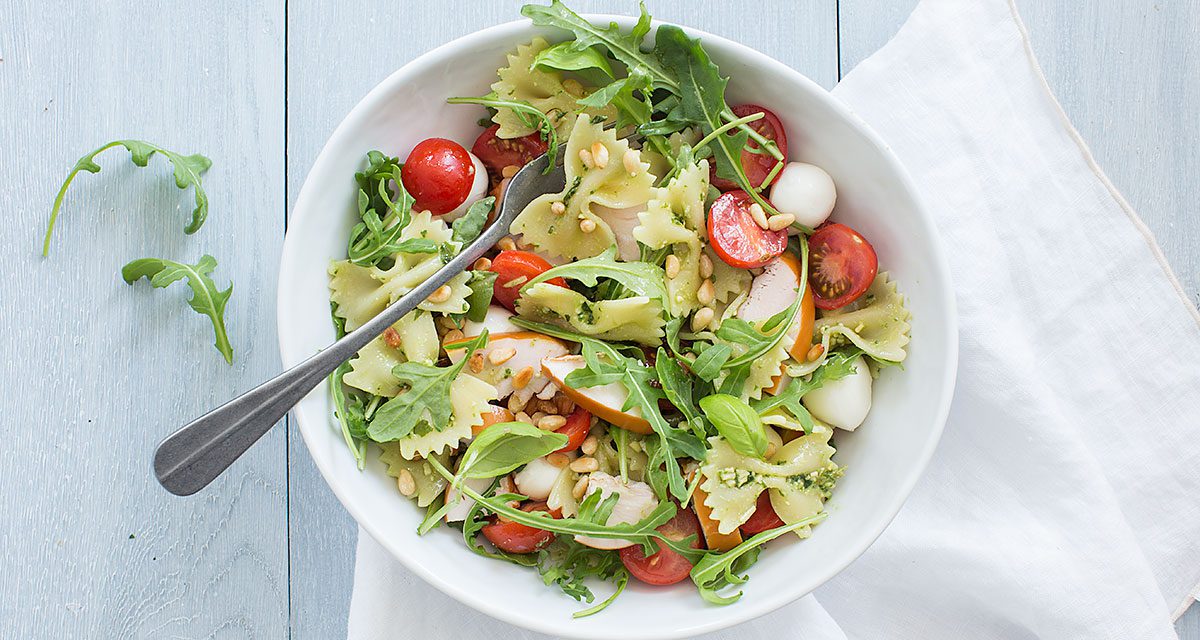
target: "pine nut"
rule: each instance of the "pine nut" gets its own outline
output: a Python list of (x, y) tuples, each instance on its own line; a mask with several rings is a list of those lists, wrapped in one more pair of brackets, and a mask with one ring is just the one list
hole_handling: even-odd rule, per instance
[(515, 414), (522, 411), (526, 407), (527, 401), (522, 399), (516, 394), (512, 394), (509, 398), (507, 404), (508, 409)]
[(581, 500), (586, 493), (589, 485), (589, 477), (583, 476), (577, 481), (572, 490), (573, 497), (577, 500)]
[(698, 332), (708, 327), (714, 317), (715, 313), (712, 308), (705, 306), (696, 311), (691, 320), (691, 328), (693, 332)]
[(565, 204), (561, 201), (553, 201), (550, 206), (551, 212), (557, 215), (563, 215), (566, 210)]
[(513, 385), (515, 389), (521, 389), (528, 385), (532, 379), (534, 374), (533, 366), (527, 366), (517, 372), (513, 379)]
[(591, 147), (591, 153), (596, 169), (602, 169), (606, 168), (609, 160), (609, 152), (606, 146), (599, 141), (594, 141)]
[(578, 473), (585, 473), (594, 472), (599, 470), (599, 463), (594, 457), (582, 457), (570, 463), (570, 469)]
[(515, 241), (510, 237), (505, 237), (500, 239), (497, 243), (497, 247), (502, 251), (511, 251), (516, 249)]
[(710, 278), (713, 274), (714, 266), (712, 261), (707, 254), (702, 253), (699, 258), (699, 273), (702, 278)]
[(416, 485), (415, 480), (410, 471), (406, 469), (402, 469), (399, 473), (397, 479), (397, 486), (401, 494), (407, 497), (413, 496), (416, 492)]
[(764, 210), (758, 203), (754, 203), (749, 206), (749, 211), (753, 219), (758, 226), (763, 229), (768, 229), (768, 221)]
[(385, 330), (382, 336), (387, 345), (392, 348), (399, 348), (402, 344), (402, 338), (398, 331), (392, 327)]
[(567, 466), (571, 461), (569, 457), (565, 453), (555, 452), (546, 456), (546, 461), (553, 466), (560, 468)]
[(641, 171), (640, 158), (639, 153), (633, 149), (627, 149), (622, 158), (624, 168), (628, 172), (631, 177), (635, 176)]
[(502, 169), (501, 174), (503, 178), (510, 178), (516, 175), (519, 170), (519, 167), (515, 165), (507, 165)]
[(806, 361), (811, 362), (816, 361), (824, 353), (825, 349), (824, 345), (821, 343), (817, 343), (810, 348), (806, 355)]
[(443, 336), (443, 344), (450, 344), (461, 341), (465, 338), (465, 334), (460, 329), (452, 329)]
[(590, 233), (594, 231), (597, 227), (596, 223), (593, 220), (585, 218), (586, 219), (581, 220), (579, 224), (580, 230), (584, 233)]
[(715, 298), (715, 288), (712, 279), (705, 279), (698, 289), (697, 292), (697, 299), (701, 304), (706, 306), (711, 304)]
[(591, 153), (586, 149), (580, 149), (578, 153), (579, 158), (585, 168), (590, 169), (594, 167), (594, 160)]
[(515, 416), (515, 420), (519, 422), (523, 422), (529, 424), (534, 424), (532, 418), (524, 411), (518, 411)]
[(765, 458), (770, 459), (776, 452), (778, 448), (774, 442), (768, 442), (768, 446), (765, 453)]
[(442, 285), (427, 298), (427, 301), (437, 304), (449, 300), (452, 293), (452, 288), (448, 285)]
[(492, 264), (491, 260), (485, 257), (480, 257), (473, 265), (474, 270), (482, 271), (489, 270)]
[(468, 362), (468, 367), (472, 373), (479, 373), (483, 371), (484, 365), (484, 357), (482, 352), (475, 352), (470, 358)]
[(795, 221), (795, 217), (793, 214), (783, 213), (771, 217), (768, 221), (768, 226), (771, 231), (779, 231), (790, 227)]
[(665, 261), (665, 271), (666, 275), (669, 279), (673, 279), (678, 276), (681, 268), (681, 263), (677, 256), (673, 255), (668, 255)]
[(558, 395), (555, 399), (558, 408), (558, 412), (563, 415), (568, 415), (574, 412), (575, 408), (575, 403), (571, 398), (565, 395)]
[(598, 450), (599, 442), (595, 435), (590, 435), (581, 443), (581, 450), (583, 454), (590, 456)]
[(539, 411), (536, 411), (530, 416), (532, 421), (535, 425), (540, 425), (541, 420), (547, 415), (543, 412)]
[(537, 422), (537, 425), (540, 429), (548, 431), (555, 431), (563, 427), (566, 423), (566, 418), (559, 415), (547, 415)]
[(487, 357), (489, 362), (493, 365), (498, 366), (506, 362), (516, 355), (516, 349), (509, 347), (492, 350)]

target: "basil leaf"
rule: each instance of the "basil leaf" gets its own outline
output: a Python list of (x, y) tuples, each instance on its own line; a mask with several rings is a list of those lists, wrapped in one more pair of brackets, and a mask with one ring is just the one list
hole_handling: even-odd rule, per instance
[(472, 204), (464, 215), (452, 222), (452, 240), (459, 243), (463, 247), (475, 240), (482, 232), (494, 207), (496, 199), (494, 196), (488, 196)]
[(467, 449), (460, 463), (458, 475), (467, 478), (490, 478), (504, 475), (536, 459), (562, 448), (568, 440), (566, 435), (542, 430), (533, 425), (523, 422), (510, 422), (490, 426), (475, 437)]
[(736, 451), (744, 455), (762, 458), (769, 446), (760, 416), (746, 403), (739, 398), (728, 394), (715, 394), (699, 400), (699, 405), (718, 432)]
[(404, 362), (394, 367), (391, 372), (407, 389), (380, 406), (367, 428), (367, 437), (377, 442), (393, 441), (409, 435), (422, 422), (438, 432), (450, 424), (452, 409), (450, 401), (450, 385), (459, 374), (475, 350), (487, 343), (487, 330), (465, 345), (467, 351), (464, 357), (455, 364), (445, 367), (440, 367), (417, 362)]
[(182, 155), (148, 142), (136, 140), (117, 140), (106, 144), (80, 158), (73, 167), (64, 181), (55, 197), (43, 243), (42, 256), (47, 257), (53, 231), (65, 194), (76, 175), (83, 170), (94, 174), (100, 172), (101, 168), (95, 161), (96, 156), (108, 149), (123, 145), (130, 153), (131, 161), (138, 167), (147, 167), (150, 157), (157, 153), (166, 157), (173, 167), (173, 177), (178, 188), (185, 191), (189, 186), (194, 188), (194, 206), (190, 220), (184, 229), (186, 234), (192, 234), (199, 230), (205, 221), (208, 211), (208, 199), (201, 182), (201, 177), (211, 166), (211, 160), (201, 154)]
[(158, 258), (147, 258), (131, 261), (122, 268), (121, 275), (128, 285), (143, 277), (147, 278), (154, 288), (164, 288), (175, 282), (185, 279), (193, 293), (187, 304), (194, 310), (210, 319), (215, 334), (215, 346), (227, 363), (232, 364), (233, 353), (226, 329), (223, 315), (232, 291), (232, 284), (223, 291), (219, 290), (210, 276), (218, 263), (211, 255), (204, 255), (197, 264), (191, 265)]
[(472, 276), (468, 283), (471, 293), (465, 298), (468, 304), (467, 319), (473, 322), (481, 322), (485, 319), (487, 311), (494, 293), (494, 286), (498, 273), (491, 271), (472, 271)]

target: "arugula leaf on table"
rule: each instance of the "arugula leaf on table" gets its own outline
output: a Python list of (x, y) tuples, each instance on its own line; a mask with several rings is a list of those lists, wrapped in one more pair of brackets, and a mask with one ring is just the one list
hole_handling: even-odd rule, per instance
[(355, 179), (359, 186), (357, 204), (360, 221), (352, 229), (348, 246), (348, 259), (358, 266), (373, 266), (383, 259), (402, 250), (409, 253), (426, 252), (431, 253), (436, 252), (436, 245), (432, 251), (413, 250), (414, 245), (400, 241), (401, 234), (411, 220), (411, 210), (415, 201), (402, 185), (400, 159), (372, 150), (367, 155), (368, 168), (355, 174)]
[(416, 362), (404, 362), (392, 368), (392, 373), (406, 389), (380, 406), (367, 428), (367, 437), (377, 442), (387, 442), (402, 438), (413, 432), (418, 425), (424, 423), (436, 431), (441, 431), (450, 424), (452, 413), (450, 398), (451, 383), (460, 373), (473, 353), (487, 343), (488, 334), (485, 329), (480, 335), (464, 345), (467, 353), (457, 363), (444, 367)]
[(759, 414), (739, 397), (727, 394), (714, 394), (700, 399), (699, 405), (718, 432), (734, 450), (743, 455), (758, 458), (763, 458), (768, 448), (768, 441)]
[(537, 458), (547, 455), (565, 446), (568, 439), (566, 435), (542, 430), (531, 424), (523, 422), (509, 422), (490, 426), (473, 439), (460, 461), (457, 475), (466, 478), (491, 478), (507, 474)]
[(191, 265), (158, 258), (145, 258), (131, 261), (122, 268), (122, 277), (128, 285), (143, 277), (147, 278), (153, 287), (164, 288), (175, 282), (185, 279), (193, 294), (188, 302), (192, 309), (210, 319), (215, 335), (215, 346), (227, 363), (232, 364), (233, 353), (224, 322), (224, 311), (233, 289), (232, 284), (222, 292), (209, 276), (217, 266), (217, 261), (211, 255), (203, 255), (197, 264)]
[(827, 356), (825, 362), (806, 379), (793, 379), (777, 396), (766, 395), (762, 398), (751, 403), (752, 409), (761, 415), (777, 407), (783, 407), (796, 418), (806, 433), (811, 433), (814, 425), (813, 418), (801, 401), (804, 395), (828, 382), (845, 377), (855, 372), (856, 368), (853, 363), (858, 354), (857, 349), (848, 351), (836, 351)]
[(452, 226), (452, 240), (459, 243), (461, 247), (465, 247), (477, 238), (482, 232), (487, 223), (490, 214), (493, 209), (496, 200), (495, 196), (488, 196), (472, 204), (463, 216), (453, 221)]
[(827, 515), (823, 512), (787, 525), (761, 532), (747, 539), (730, 550), (719, 554), (708, 554), (699, 559), (694, 565), (690, 573), (691, 578), (698, 588), (701, 596), (708, 602), (719, 605), (733, 604), (743, 595), (740, 591), (732, 596), (723, 596), (716, 592), (724, 587), (746, 583), (747, 579), (745, 572), (757, 559), (758, 554), (764, 544), (787, 533), (819, 522), (825, 519)]
[(173, 174), (177, 187), (182, 190), (193, 187), (195, 205), (190, 220), (184, 229), (185, 233), (192, 234), (199, 230), (205, 221), (208, 210), (208, 199), (201, 182), (201, 177), (211, 166), (211, 160), (200, 154), (184, 155), (165, 149), (152, 143), (138, 140), (117, 140), (106, 144), (80, 158), (73, 167), (64, 181), (55, 197), (43, 243), (42, 256), (47, 257), (53, 231), (65, 194), (76, 175), (83, 170), (94, 174), (101, 171), (101, 167), (95, 161), (96, 156), (108, 149), (123, 145), (130, 153), (132, 162), (139, 167), (147, 167), (150, 157), (157, 153), (167, 158), (173, 166)]

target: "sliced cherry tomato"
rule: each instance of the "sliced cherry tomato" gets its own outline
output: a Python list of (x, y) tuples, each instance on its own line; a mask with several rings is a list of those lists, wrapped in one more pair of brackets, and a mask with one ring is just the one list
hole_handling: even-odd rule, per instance
[(436, 216), (452, 211), (466, 200), (469, 195), (475, 176), (475, 165), (465, 148), (453, 141), (441, 138), (430, 138), (421, 142), (412, 150), (401, 171), (403, 186), (415, 200), (414, 209), (418, 211), (428, 210)]
[(740, 528), (743, 535), (748, 537), (758, 533), (779, 527), (784, 524), (775, 511), (769, 499), (768, 491), (763, 491), (758, 497), (755, 511), (750, 517)]
[[(669, 585), (679, 582), (688, 576), (693, 566), (687, 559), (660, 543), (658, 551), (649, 557), (644, 555), (641, 545), (635, 545), (621, 549), (619, 553), (622, 562), (632, 575), (642, 582), (653, 585)], [(691, 544), (692, 548), (701, 548), (700, 524), (694, 513), (689, 509), (679, 510), (672, 519), (656, 529), (666, 537), (675, 541), (682, 540), (690, 536), (696, 536)]]
[[(482, 527), (482, 533), (493, 545), (502, 551), (517, 554), (532, 553), (548, 545), (555, 537), (553, 533), (501, 518), (497, 518), (495, 521)], [(561, 512), (550, 511), (545, 502), (531, 502), (522, 505), (521, 509), (526, 512), (543, 511), (550, 513), (555, 518), (561, 517)]]
[[(494, 299), (510, 310), (515, 310), (515, 302), (524, 283), (536, 277), (551, 268), (550, 263), (534, 253), (518, 250), (503, 251), (493, 259), (490, 270), (498, 274), (494, 287)], [(547, 282), (555, 285), (566, 287), (566, 281), (562, 278), (553, 278)], [(510, 282), (523, 276), (526, 280), (512, 286), (507, 286)]]
[(873, 248), (860, 233), (845, 225), (836, 223), (826, 223), (817, 229), (809, 239), (810, 262), (809, 283), (814, 293), (816, 307), (825, 310), (835, 309), (851, 303), (865, 292), (876, 277), (878, 265), (877, 256)]
[(555, 431), (568, 437), (567, 445), (557, 451), (564, 453), (578, 449), (590, 433), (592, 414), (581, 407), (576, 409), (568, 418), (564, 426)]
[(723, 261), (732, 266), (745, 269), (763, 266), (783, 253), (787, 246), (787, 230), (773, 231), (761, 228), (754, 220), (749, 210), (754, 201), (750, 195), (743, 191), (731, 191), (719, 197), (710, 208), (707, 224), (709, 239), (714, 250)]
[(481, 416), (482, 420), (482, 424), (472, 426), (472, 435), (477, 435), (487, 428), (495, 424), (510, 422), (514, 421), (514, 414), (505, 407), (489, 404), (486, 410), (482, 412)]
[[(785, 130), (777, 116), (766, 108), (751, 104), (732, 106), (734, 116), (741, 118), (757, 113), (763, 113), (765, 117), (750, 123), (750, 127), (767, 139), (774, 140), (783, 158), (787, 159), (787, 139)], [(761, 186), (778, 161), (767, 152), (755, 152), (760, 148), (757, 142), (750, 140), (740, 156), (743, 169), (751, 184), (755, 187)], [(711, 183), (722, 192), (741, 188), (734, 182), (717, 176), (715, 162), (710, 169)], [(777, 173), (772, 179), (772, 183), (779, 177)]]
[(473, 144), (472, 151), (485, 165), (492, 175), (499, 176), (505, 167), (510, 166), (521, 167), (548, 150), (548, 144), (536, 133), (513, 139), (505, 139), (497, 137), (498, 125), (493, 125), (484, 131)]

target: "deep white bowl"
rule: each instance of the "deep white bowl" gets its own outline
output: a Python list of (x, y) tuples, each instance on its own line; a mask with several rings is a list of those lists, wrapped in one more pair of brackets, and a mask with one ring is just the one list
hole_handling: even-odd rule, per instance
[[(465, 548), (457, 531), (443, 527), (421, 538), (415, 532), (423, 513), (400, 495), (373, 454), (365, 472), (358, 471), (332, 416), (328, 388), (323, 384), (297, 406), (293, 413), (313, 458), (329, 485), (356, 520), (403, 564), (441, 591), (495, 618), (549, 634), (578, 638), (675, 638), (713, 631), (767, 613), (814, 590), (862, 554), (894, 517), (933, 453), (948, 413), (957, 363), (957, 328), (948, 271), (932, 221), (895, 156), (865, 124), (821, 87), (783, 64), (745, 46), (694, 29), (688, 32), (700, 38), (723, 74), (731, 77), (728, 101), (761, 103), (779, 115), (787, 130), (791, 159), (815, 163), (831, 173), (840, 192), (834, 218), (859, 230), (875, 245), (882, 268), (890, 272), (907, 298), (913, 315), (912, 341), (904, 369), (888, 369), (875, 384), (874, 407), (865, 424), (853, 433), (837, 433), (838, 459), (848, 470), (827, 506), (831, 516), (805, 542), (791, 537), (771, 544), (751, 572), (742, 600), (725, 608), (704, 603), (688, 580), (669, 589), (633, 584), (606, 612), (581, 620), (570, 617), (581, 606), (552, 587), (543, 586), (535, 572), (474, 555)], [(329, 261), (345, 257), (347, 235), (353, 223), (356, 186), (353, 177), (368, 150), (377, 149), (403, 158), (418, 141), (431, 136), (450, 137), (468, 146), (479, 132), (479, 107), (445, 105), (446, 97), (485, 94), (507, 52), (536, 35), (561, 38), (524, 20), (496, 26), (458, 39), (420, 56), (388, 77), (357, 104), (332, 134), (305, 181), (289, 223), (280, 269), (278, 324), (283, 364), (289, 368), (332, 342), (326, 271)], [(590, 15), (593, 20), (615, 20), (628, 30), (632, 18)]]

